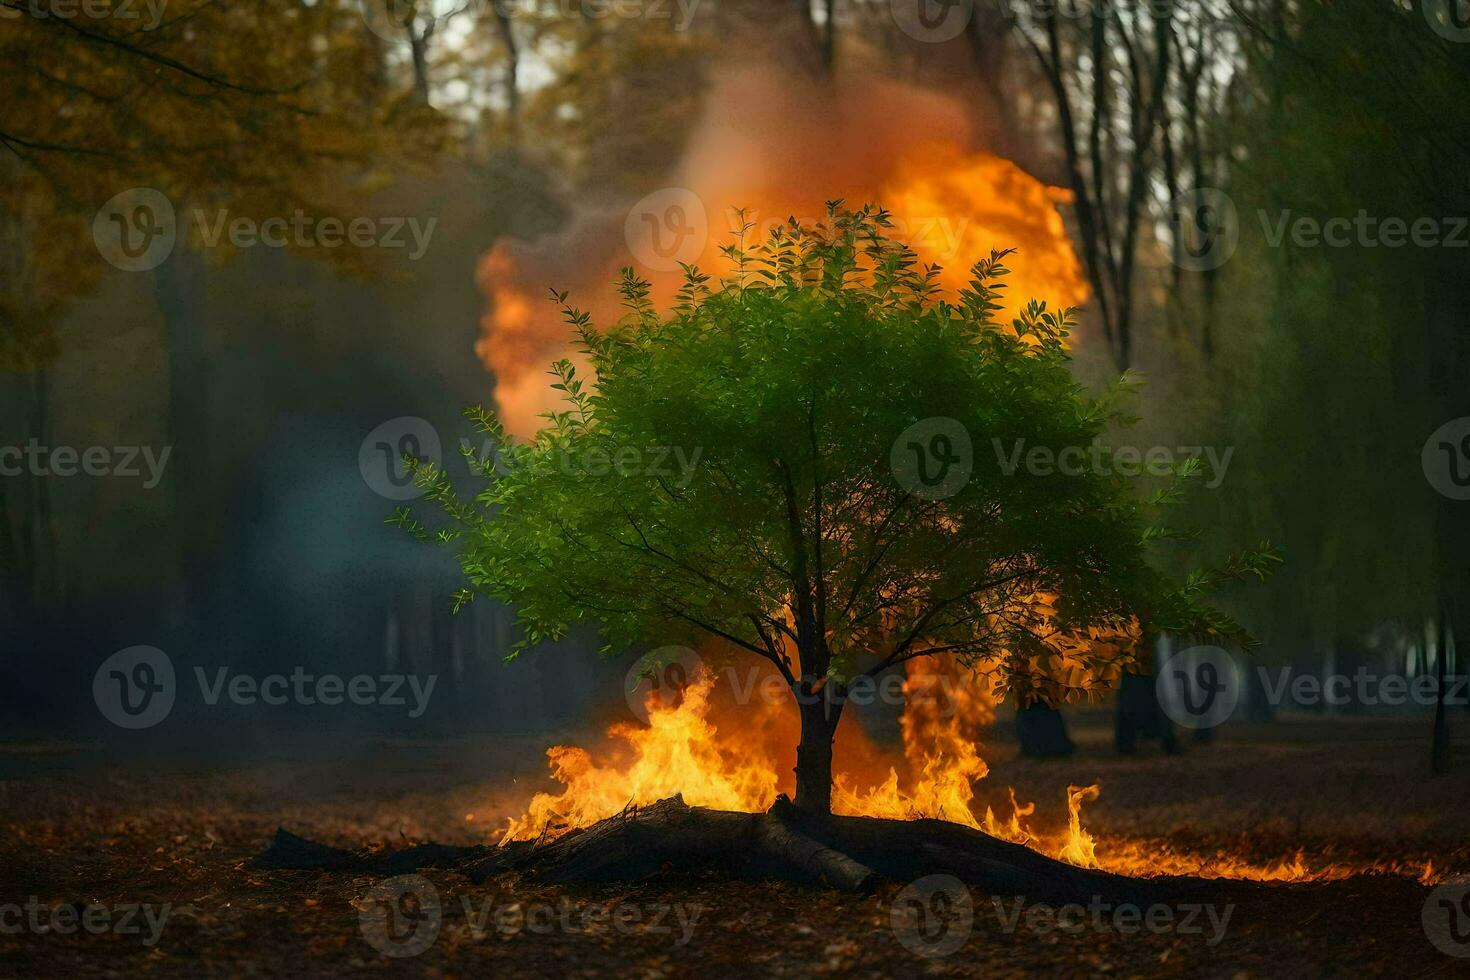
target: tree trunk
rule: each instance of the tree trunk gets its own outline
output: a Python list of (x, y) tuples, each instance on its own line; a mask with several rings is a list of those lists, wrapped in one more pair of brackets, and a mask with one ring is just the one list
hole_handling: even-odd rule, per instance
[(1065, 720), (1057, 709), (1040, 702), (1016, 708), (1016, 727), (1022, 755), (1033, 758), (1067, 757), (1073, 754), (1075, 747), (1067, 732)]
[(1431, 762), (1433, 772), (1437, 774), (1447, 773), (1449, 767), (1448, 751), (1449, 747), (1446, 708), (1447, 666), (1447, 642), (1448, 632), (1442, 612), (1435, 653), (1437, 693), (1432, 742)]
[(819, 693), (808, 697), (811, 703), (799, 705), (801, 728), (800, 741), (797, 750), (795, 805), (804, 812), (820, 815), (830, 814), (831, 809), (833, 740), (841, 709)]
[(1164, 713), (1158, 699), (1156, 677), (1154, 673), (1136, 674), (1124, 672), (1118, 687), (1115, 720), (1115, 750), (1118, 754), (1129, 755), (1135, 753), (1139, 738), (1160, 739), (1166, 753), (1173, 754), (1178, 751), (1178, 744), (1172, 723)]

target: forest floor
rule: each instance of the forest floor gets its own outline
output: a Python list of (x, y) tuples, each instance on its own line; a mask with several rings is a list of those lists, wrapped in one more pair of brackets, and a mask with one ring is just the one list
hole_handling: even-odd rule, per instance
[[(1452, 957), (1432, 943), (1421, 918), (1432, 892), (1409, 872), (1292, 885), (1226, 883), (1170, 907), (1134, 910), (1098, 906), (1067, 911), (971, 892), (930, 894), (923, 918), (898, 882), (864, 898), (777, 884), (664, 876), (633, 885), (553, 888), (505, 876), (476, 885), (452, 871), (422, 872), (439, 903), (400, 901), (405, 914), (387, 944), (373, 928), (386, 908), (374, 898), (379, 879), (312, 871), (259, 871), (248, 866), (279, 825), (315, 840), (351, 847), (410, 839), (464, 844), (494, 840), (493, 829), (542, 785), (541, 739), (476, 738), (451, 742), (372, 742), (332, 760), (214, 764), (99, 758), (82, 747), (32, 743), (0, 744), (0, 976), (325, 976), (347, 974), (475, 977), (812, 975), (863, 976), (1464, 976), (1470, 960)], [(1006, 786), (1064, 819), (1065, 786), (1101, 782), (1103, 796), (1084, 811), (1084, 826), (1098, 836), (1101, 855), (1114, 840), (1206, 855), (1220, 851), (1265, 863), (1297, 852), (1313, 862), (1432, 864), (1441, 876), (1470, 873), (1470, 739), (1454, 743), (1455, 773), (1435, 779), (1426, 774), (1427, 732), (1422, 719), (1284, 719), (1270, 726), (1229, 726), (1216, 741), (1168, 758), (1152, 747), (1126, 759), (1111, 755), (1106, 716), (1093, 712), (1073, 722), (1080, 750), (1072, 759), (1041, 762), (1018, 759), (1013, 744), (986, 745), (992, 771), (979, 789), (981, 799), (1004, 798)]]

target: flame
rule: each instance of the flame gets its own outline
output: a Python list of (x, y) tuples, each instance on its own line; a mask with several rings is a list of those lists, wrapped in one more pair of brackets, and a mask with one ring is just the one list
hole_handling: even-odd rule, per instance
[(624, 744), (631, 757), (625, 764), (596, 762), (586, 750), (573, 746), (553, 746), (547, 753), (554, 778), (566, 787), (561, 793), (536, 793), (523, 817), (512, 820), (501, 842), (537, 837), (544, 833), (591, 825), (632, 805), (646, 805), (681, 793), (689, 805), (750, 812), (767, 810), (777, 797), (777, 780), (773, 761), (724, 736), (710, 718), (710, 696), (717, 678), (706, 671), (684, 689), (678, 705), (664, 704), (656, 692), (649, 692), (647, 727), (621, 722), (608, 729), (609, 738)]
[[(1054, 307), (1082, 305), (1089, 291), (1059, 209), (1072, 201), (1070, 193), (1047, 185), (1013, 163), (977, 147), (968, 110), (955, 99), (887, 80), (846, 76), (816, 90), (808, 80), (765, 67), (722, 70), (713, 81), (705, 115), (669, 185), (694, 193), (705, 210), (709, 234), (695, 263), (714, 277), (729, 267), (719, 249), (740, 225), (734, 211), (743, 208), (758, 237), (793, 216), (810, 225), (825, 217), (825, 201), (839, 196), (854, 206), (872, 201), (891, 210), (895, 236), (913, 246), (921, 262), (939, 264), (941, 286), (952, 296), (967, 285), (969, 268), (993, 248), (1012, 248), (1006, 316), (1033, 297)], [(545, 367), (568, 350), (571, 332), (547, 297), (549, 289), (570, 290), (572, 302), (605, 325), (622, 312), (615, 286), (620, 268), (630, 265), (651, 282), (654, 302), (666, 308), (682, 280), (682, 273), (651, 270), (637, 260), (624, 234), (630, 201), (620, 205), (584, 203), (565, 232), (532, 245), (501, 241), (482, 259), (477, 279), (488, 302), (476, 351), (496, 379), (496, 401), (509, 431), (524, 437), (543, 427), (539, 415), (556, 404)]]
[[(713, 276), (726, 269), (718, 250), (737, 226), (736, 207), (763, 233), (792, 215), (810, 224), (823, 217), (827, 198), (882, 204), (892, 212), (895, 236), (911, 244), (921, 261), (941, 266), (940, 284), (951, 295), (967, 285), (969, 266), (993, 248), (1013, 248), (1003, 319), (1034, 297), (1054, 308), (1082, 305), (1089, 291), (1059, 210), (1072, 202), (1069, 192), (1046, 185), (1014, 163), (977, 148), (966, 111), (957, 101), (898, 83), (844, 75), (815, 90), (808, 81), (759, 65), (725, 71), (714, 79), (706, 113), (671, 184), (694, 193), (706, 211), (710, 234), (697, 264)], [(1084, 826), (1082, 808), (1100, 798), (1100, 785), (1068, 787), (1064, 828), (1037, 826), (1035, 802), (1021, 803), (1009, 789), (1010, 814), (976, 816), (975, 785), (989, 774), (980, 743), (1002, 693), (988, 676), (963, 677), (954, 663), (908, 662), (898, 752), (872, 744), (851, 719), (838, 727), (832, 807), (841, 814), (897, 818), (938, 817), (967, 825), (1076, 865), (1136, 875), (1177, 874), (1287, 881), (1342, 877), (1371, 869), (1436, 878), (1434, 870), (1310, 861), (1301, 852), (1273, 863), (1257, 864), (1225, 853), (1191, 854), (1162, 841), (1093, 836)], [(790, 766), (799, 723), (789, 702), (738, 705), (713, 674), (697, 678), (670, 702), (650, 693), (647, 724), (615, 723), (598, 751), (559, 744), (546, 753), (559, 791), (538, 793), (504, 831), (503, 842), (561, 833), (679, 793), (692, 805), (757, 813), (793, 787)], [(621, 313), (617, 270), (630, 265), (651, 282), (651, 300), (667, 307), (682, 276), (649, 270), (634, 260), (625, 237), (626, 206), (582, 204), (566, 232), (533, 246), (501, 240), (483, 259), (476, 278), (488, 302), (476, 351), (494, 380), (501, 421), (517, 436), (532, 436), (557, 399), (545, 371), (550, 361), (567, 355), (572, 333), (546, 298), (549, 288), (564, 290), (597, 323), (609, 323)], [(1020, 700), (1059, 700), (1112, 686), (1137, 636), (1137, 623), (1078, 634), (1056, 633), (1048, 641), (1051, 652), (1012, 665), (1010, 691)], [(1054, 615), (1054, 597), (1038, 594), (1032, 613), (1043, 621)]]
[(962, 683), (958, 667), (951, 662), (935, 663), (916, 659), (905, 663), (907, 674), (903, 686), (905, 709), (900, 722), (904, 756), (903, 768), (916, 774), (910, 786), (901, 789), (898, 764), (890, 765), (885, 780), (866, 790), (857, 788), (852, 773), (834, 774), (833, 808), (835, 813), (896, 818), (935, 817), (979, 827), (972, 813), (973, 784), (987, 775), (989, 768), (979, 753), (978, 736), (981, 728), (993, 721), (996, 701), (991, 685), (982, 677), (979, 683)]
[[(1431, 885), (1442, 878), (1430, 862), (1355, 862), (1309, 859), (1303, 849), (1273, 862), (1252, 861), (1219, 849), (1211, 853), (1189, 852), (1163, 840), (1095, 836), (1084, 826), (1083, 807), (1100, 798), (1100, 784), (1067, 787), (1066, 826), (1052, 831), (1035, 824), (1036, 803), (1021, 803), (1008, 787), (1010, 813), (999, 818), (988, 805), (977, 820), (974, 785), (989, 774), (980, 752), (979, 734), (993, 721), (998, 700), (993, 683), (966, 683), (957, 665), (917, 660), (907, 663), (901, 756), (872, 745), (851, 722), (840, 728), (835, 752), (833, 810), (840, 814), (905, 819), (936, 817), (970, 826), (1076, 866), (1136, 876), (1174, 875), (1284, 882), (1337, 880), (1363, 873), (1397, 874)], [(713, 672), (704, 671), (669, 702), (653, 691), (648, 695), (646, 724), (616, 723), (607, 730), (609, 746), (599, 757), (579, 746), (556, 745), (546, 752), (559, 792), (536, 792), (523, 814), (510, 820), (500, 843), (553, 836), (680, 793), (689, 805), (747, 812), (768, 810), (779, 792), (790, 792), (789, 755), (799, 730), (795, 711), (785, 702), (739, 705)]]
[(1013, 317), (1019, 306), (1033, 298), (1045, 300), (1052, 309), (1081, 306), (1090, 294), (1079, 262), (1068, 236), (1059, 207), (1073, 202), (1072, 192), (1043, 184), (1010, 161), (985, 152), (966, 154), (950, 143), (931, 142), (900, 159), (893, 175), (885, 182), (879, 201), (899, 218), (921, 260), (941, 265), (940, 283), (954, 294), (968, 285), (970, 264), (996, 247), (1013, 247), (1019, 251), (1006, 262), (1012, 273), (1008, 278), (1002, 318)]

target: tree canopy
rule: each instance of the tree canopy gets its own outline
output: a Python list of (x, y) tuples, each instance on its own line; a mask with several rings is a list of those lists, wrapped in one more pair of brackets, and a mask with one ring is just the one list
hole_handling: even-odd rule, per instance
[[(1120, 414), (1127, 380), (1093, 399), (1068, 371), (1071, 315), (1032, 302), (1008, 329), (995, 322), (1008, 252), (998, 250), (973, 266), (971, 286), (953, 302), (938, 295), (936, 267), (919, 267), (911, 249), (887, 236), (887, 214), (870, 206), (854, 213), (832, 201), (827, 220), (809, 228), (794, 220), (748, 248), (742, 236), (725, 250), (733, 271), (715, 287), (694, 267), (667, 315), (654, 309), (647, 284), (626, 269), (622, 286), (627, 315), (603, 332), (554, 292), (578, 338), (586, 380), (570, 360), (552, 367), (566, 403), (530, 443), (511, 439), (491, 412), (471, 410), (496, 450), (465, 450), (488, 484), (473, 500), (461, 499), (441, 468), (420, 465), (417, 478), (454, 520), (433, 534), (457, 548), (469, 586), (459, 599), (485, 594), (514, 604), (525, 635), (515, 653), (586, 621), (599, 623), (612, 649), (647, 640), (715, 638), (770, 661), (797, 690), (875, 675), (915, 657), (944, 654), (995, 672), (1001, 686), (1057, 703), (1115, 677), (1141, 617), (1162, 629), (1241, 638), (1239, 625), (1201, 600), (1220, 575), (1260, 572), (1270, 559), (1264, 552), (1172, 585), (1146, 560), (1149, 542), (1169, 535), (1147, 519), (1148, 506), (1173, 497), (1173, 485), (1148, 498), (1105, 463), (1061, 471), (1025, 465), (1018, 448), (1092, 448)], [(423, 538), (432, 533), (405, 509), (392, 519)]]

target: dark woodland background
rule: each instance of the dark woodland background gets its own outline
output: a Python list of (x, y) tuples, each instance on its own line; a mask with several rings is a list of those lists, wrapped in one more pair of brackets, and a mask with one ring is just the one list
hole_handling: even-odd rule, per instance
[[(704, 0), (681, 31), (677, 7), (626, 18), (551, 3), (415, 5), (386, 30), (349, 0), (169, 3), (158, 28), (34, 18), (7, 0), (0, 45), (8, 91), (0, 116), (0, 445), (174, 447), (164, 481), (150, 491), (128, 478), (0, 478), (0, 624), (5, 662), (0, 721), (6, 735), (106, 733), (88, 694), (96, 665), (125, 645), (158, 645), (180, 666), (229, 664), (239, 671), (439, 672), (435, 711), (412, 722), (371, 712), (331, 719), (335, 738), (386, 725), (434, 735), (564, 727), (618, 696), (625, 663), (595, 660), (592, 635), (504, 666), (512, 616), (484, 602), (452, 616), (453, 560), (380, 523), (391, 509), (358, 475), (360, 441), (387, 418), (423, 416), (450, 442), (469, 433), (459, 410), (491, 399), (495, 383), (473, 351), (487, 303), (475, 278), (485, 252), (504, 238), (535, 242), (669, 183), (707, 100), (711, 73), (731, 64), (778, 65), (796, 101), (870, 75), (912, 83), (960, 102), (990, 148), (1079, 198), (1066, 215), (1079, 255), (1097, 254), (1079, 359), (1093, 384), (1126, 367), (1145, 374), (1136, 444), (1235, 446), (1227, 481), (1186, 505), (1212, 553), (1275, 541), (1287, 560), (1268, 586), (1240, 592), (1236, 607), (1263, 642), (1258, 660), (1308, 671), (1429, 670), (1450, 629), (1470, 623), (1470, 506), (1437, 493), (1424, 478), (1420, 450), (1435, 428), (1470, 413), (1470, 249), (1269, 246), (1257, 213), (1450, 219), (1470, 212), (1470, 29), (1453, 38), (1458, 5), (1414, 0), (1201, 0), (1150, 18), (1124, 3), (1111, 15), (1055, 16), (1043, 5), (977, 3), (964, 31), (947, 43), (922, 43), (900, 30), (888, 3)], [(397, 214), (439, 219), (425, 257), (209, 249), (185, 242), (152, 274), (119, 273), (99, 258), (90, 236), (92, 215), (113, 195), (134, 185), (160, 187), (176, 202), (249, 214)], [(1194, 272), (1176, 264), (1169, 202), (1195, 187), (1223, 188), (1239, 208), (1240, 249), (1223, 268)], [(301, 739), (285, 714), (244, 712), (191, 734), (188, 749), (255, 750)], [(188, 719), (137, 738), (177, 741)]]

